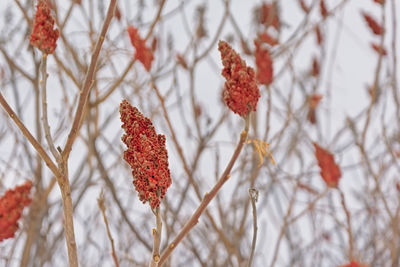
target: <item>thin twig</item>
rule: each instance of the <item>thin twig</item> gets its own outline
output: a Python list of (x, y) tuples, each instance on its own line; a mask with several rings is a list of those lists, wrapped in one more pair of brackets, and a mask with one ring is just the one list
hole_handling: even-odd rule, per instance
[(200, 204), (196, 210), (175, 238), (162, 253), (159, 265), (160, 267), (167, 260), (177, 246), (189, 232), (198, 222), (199, 218), (213, 198), (214, 198), (221, 188), (225, 182), (229, 179), (231, 171), (244, 145), (248, 135), (249, 125), (249, 117), (247, 116), (245, 120), (245, 127), (241, 134), (239, 142), (224, 172), (218, 181), (211, 190), (210, 192), (205, 194)]
[(256, 203), (258, 199), (258, 190), (252, 188), (250, 189), (249, 190), (249, 194), (251, 202), (253, 214), (253, 237), (252, 242), (251, 251), (247, 266), (250, 267), (252, 266), (254, 255), (256, 243), (258, 229), (257, 222), (257, 216)]
[(95, 74), (100, 51), (104, 42), (106, 34), (110, 25), (112, 19), (114, 15), (114, 11), (116, 6), (117, 0), (111, 0), (108, 9), (106, 17), (102, 27), (101, 32), (92, 55), (91, 60), (83, 86), (81, 92), (77, 109), (75, 114), (73, 123), (64, 149), (62, 153), (63, 158), (68, 158), (70, 152), (73, 144), (79, 132), (80, 127), (83, 115), (86, 105), (88, 96), (91, 88), (94, 81), (93, 79)]
[(307, 207), (300, 212), (288, 221), (288, 225), (290, 225), (296, 221), (300, 218), (308, 213), (315, 205), (318, 201), (324, 197), (329, 191), (329, 187), (325, 187), (327, 188), (321, 193), (312, 201), (308, 203)]
[[(199, 200), (203, 199), (199, 187), (193, 177), (192, 172), (183, 153), (183, 150), (178, 141), (173, 127), (167, 110), (165, 105), (165, 101), (158, 88), (154, 82), (152, 82), (152, 86), (156, 93), (158, 98), (159, 98), (164, 117), (166, 121), (172, 137), (173, 143), (175, 144), (179, 157), (181, 160), (182, 164), (190, 183), (193, 187), (195, 193)], [(232, 245), (226, 236), (225, 232), (218, 227), (215, 221), (210, 212), (209, 213), (206, 209), (205, 213), (207, 217), (210, 221), (212, 227), (218, 234), (221, 241), (223, 242), (227, 249), (231, 251), (231, 254), (235, 255), (238, 259), (238, 262), (241, 262), (240, 253), (236, 247)]]
[(273, 258), (271, 262), (270, 267), (274, 267), (278, 258), (278, 254), (280, 249), (280, 245), (284, 235), (286, 232), (289, 225), (289, 218), (292, 213), (296, 200), (297, 190), (298, 190), (298, 186), (296, 186), (293, 193), (288, 206), (287, 211), (283, 219), (283, 224), (280, 230), (280, 232), (275, 247), (273, 254)]
[[(397, 46), (397, 32), (398, 34), (397, 25), (397, 15), (396, 11), (397, 9), (395, 0), (392, 0), (391, 3), (390, 10), (391, 8), (392, 26), (392, 40), (391, 44), (392, 50), (392, 57), (393, 65), (392, 63), (393, 68), (392, 83), (393, 98), (396, 105), (397, 119), (400, 119), (400, 103), (398, 86), (397, 77), (398, 70), (397, 61), (397, 55), (398, 51)], [(383, 11), (381, 12), (384, 12), (384, 8), (383, 6)]]
[(353, 238), (351, 222), (351, 216), (350, 212), (347, 207), (345, 200), (345, 197), (342, 191), (340, 190), (339, 190), (341, 201), (342, 206), (345, 213), (347, 226), (348, 239), (349, 245), (349, 250), (348, 252), (350, 261), (353, 260), (354, 256), (353, 242)]
[(151, 247), (145, 238), (140, 235), (140, 231), (136, 229), (133, 223), (129, 219), (126, 211), (122, 205), (120, 200), (118, 198), (118, 193), (113, 182), (109, 176), (105, 167), (102, 161), (102, 158), (100, 154), (96, 145), (96, 139), (92, 138), (91, 140), (93, 149), (93, 153), (98, 163), (97, 166), (101, 177), (104, 181), (107, 189), (111, 192), (112, 197), (118, 208), (120, 212), (123, 219), (130, 229), (135, 235), (135, 240), (143, 244), (145, 248), (149, 251), (151, 251)]
[(41, 144), (35, 139), (30, 132), (9, 105), (1, 93), (0, 94), (0, 103), (4, 109), (20, 130), (21, 132), (27, 139), (45, 162), (48, 167), (56, 177), (61, 177), (61, 174), (55, 164), (49, 156), (45, 151)]
[(49, 147), (50, 151), (54, 157), (57, 162), (60, 162), (61, 158), (60, 155), (56, 149), (53, 140), (51, 136), (50, 128), (48, 120), (47, 109), (47, 76), (48, 78), (47, 69), (47, 54), (43, 53), (40, 69), (41, 75), (42, 76), (40, 82), (41, 95), (42, 109), (42, 123), (45, 135), (45, 138)]
[(164, 7), (166, 0), (162, 0), (161, 2), (155, 18), (152, 23), (148, 32), (146, 35), (145, 40), (147, 40), (151, 35), (158, 21), (160, 20), (162, 11)]
[(102, 190), (97, 200), (98, 201), (98, 205), (102, 213), (103, 218), (106, 228), (108, 239), (110, 240), (112, 251), (112, 256), (116, 267), (119, 267), (119, 264), (118, 259), (116, 255), (114, 243), (114, 240), (111, 234), (111, 232), (109, 226), (108, 220), (105, 213), (106, 212), (105, 199), (104, 193)]

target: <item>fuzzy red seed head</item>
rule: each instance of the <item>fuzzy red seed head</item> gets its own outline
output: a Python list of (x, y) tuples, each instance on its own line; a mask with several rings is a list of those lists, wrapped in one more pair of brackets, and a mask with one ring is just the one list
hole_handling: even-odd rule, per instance
[(23, 209), (31, 203), (31, 199), (29, 196), (32, 185), (32, 181), (27, 181), (24, 185), (18, 186), (13, 189), (7, 190), (4, 195), (0, 199), (0, 242), (6, 239), (14, 237), (15, 233), (18, 229), (18, 220), (20, 219)]
[(45, 0), (38, 0), (37, 8), (33, 24), (33, 28), (30, 40), (30, 44), (36, 47), (44, 53), (49, 54), (53, 53), (57, 46), (57, 40), (59, 36), (59, 32), (58, 29), (53, 30), (55, 21), (54, 20), (50, 13), (50, 8)]
[(235, 52), (229, 44), (223, 41), (219, 41), (219, 50), (221, 54), (222, 63), (224, 67), (222, 73), (226, 80), (223, 92), (223, 98), (226, 104), (233, 112), (238, 114), (244, 118), (251, 111), (255, 111), (260, 94), (255, 78), (254, 70), (246, 65), (245, 61)]
[(148, 201), (150, 205), (153, 209), (157, 208), (160, 204), (160, 200), (164, 197), (168, 188), (172, 183), (170, 175), (170, 171), (168, 165), (168, 155), (165, 142), (165, 136), (160, 134), (156, 134), (155, 130), (151, 121), (147, 118), (136, 108), (131, 106), (128, 101), (125, 100), (120, 103), (120, 113), (122, 124), (122, 128), (126, 131), (121, 140), (127, 145), (127, 149), (124, 153), (124, 159), (131, 166), (133, 178), (133, 183), (141, 201), (144, 203)]
[(152, 50), (146, 46), (145, 40), (142, 39), (139, 34), (138, 29), (130, 25), (127, 29), (132, 46), (136, 49), (134, 57), (141, 62), (147, 71), (150, 71), (152, 64), (154, 58)]

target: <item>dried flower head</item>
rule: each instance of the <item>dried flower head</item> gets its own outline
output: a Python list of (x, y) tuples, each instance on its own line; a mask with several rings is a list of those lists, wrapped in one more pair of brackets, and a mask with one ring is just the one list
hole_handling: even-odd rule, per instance
[(130, 25), (127, 29), (132, 46), (136, 49), (134, 57), (140, 61), (143, 65), (147, 71), (150, 71), (152, 64), (152, 62), (154, 58), (152, 50), (146, 46), (145, 40), (142, 39), (139, 34), (138, 29)]
[(45, 0), (39, 0), (38, 3), (33, 25), (33, 29), (30, 40), (30, 44), (36, 47), (44, 53), (49, 54), (53, 53), (57, 46), (56, 42), (59, 36), (59, 32), (58, 29), (53, 30), (55, 21), (54, 20), (50, 13), (50, 8)]
[(255, 54), (256, 64), (257, 68), (257, 72), (256, 76), (258, 81), (262, 84), (264, 84), (268, 85), (272, 83), (273, 79), (273, 62), (268, 48), (265, 47), (257, 40), (254, 41), (256, 47)]
[(0, 198), (0, 242), (5, 239), (12, 238), (18, 229), (18, 220), (20, 219), (23, 209), (31, 203), (31, 199), (29, 195), (32, 185), (32, 181), (27, 181), (23, 185), (15, 187), (15, 189), (11, 189), (7, 190), (5, 194)]
[(318, 162), (318, 164), (321, 170), (320, 174), (323, 179), (327, 185), (327, 186), (332, 187), (337, 187), (341, 176), (341, 171), (339, 167), (335, 162), (333, 155), (328, 151), (320, 147), (318, 144), (314, 143), (315, 153), (316, 158)]
[(223, 97), (225, 102), (230, 109), (244, 118), (250, 111), (255, 111), (260, 94), (255, 78), (254, 70), (246, 65), (245, 61), (235, 52), (229, 44), (223, 41), (219, 41), (219, 50), (221, 54), (222, 63), (224, 67), (221, 74), (226, 78), (226, 80), (223, 92)]
[(136, 108), (131, 106), (128, 101), (125, 100), (120, 103), (120, 113), (122, 124), (122, 128), (126, 131), (121, 140), (127, 145), (127, 149), (124, 153), (124, 159), (131, 166), (133, 178), (133, 183), (139, 195), (140, 200), (144, 203), (148, 201), (153, 209), (158, 207), (168, 188), (172, 183), (168, 166), (168, 155), (165, 144), (165, 136), (160, 134), (156, 134), (155, 130), (151, 121), (147, 118)]

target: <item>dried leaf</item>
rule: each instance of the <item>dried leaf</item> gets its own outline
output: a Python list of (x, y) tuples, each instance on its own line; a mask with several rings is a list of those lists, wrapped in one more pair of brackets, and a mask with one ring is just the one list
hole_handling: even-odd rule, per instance
[(323, 37), (319, 26), (317, 24), (315, 27), (315, 31), (317, 43), (319, 45), (321, 45), (323, 41)]
[(309, 13), (310, 9), (310, 7), (305, 4), (304, 0), (298, 0), (299, 4), (301, 8), (305, 13)]
[(316, 122), (316, 109), (323, 96), (319, 94), (313, 94), (309, 97), (308, 101), (309, 109), (308, 113), (307, 118), (312, 124), (315, 124)]
[(269, 148), (269, 144), (263, 141), (258, 139), (253, 139), (255, 140), (250, 140), (246, 143), (252, 143), (254, 148), (254, 152), (258, 155), (259, 159), (259, 168), (264, 162), (264, 157), (268, 155), (272, 164), (276, 165), (276, 163), (271, 152)]
[(324, 0), (321, 0), (320, 3), (320, 13), (323, 18), (326, 18), (328, 15), (328, 11)]
[(382, 35), (384, 30), (382, 26), (370, 15), (365, 12), (362, 12), (362, 14), (364, 18), (372, 32), (376, 35)]
[(386, 0), (373, 0), (374, 2), (379, 4), (384, 5), (385, 1)]
[(337, 187), (341, 176), (341, 171), (339, 167), (335, 162), (333, 155), (328, 151), (320, 147), (318, 144), (314, 143), (315, 151), (315, 155), (318, 162), (318, 164), (321, 170), (320, 174), (323, 179), (327, 185), (327, 186), (332, 187)]
[(386, 56), (387, 54), (387, 50), (379, 44), (373, 43), (371, 43), (372, 50), (373, 48), (378, 54), (382, 54), (382, 56)]
[(256, 12), (257, 12), (257, 16), (259, 21), (259, 23), (264, 25), (268, 28), (270, 26), (274, 27), (278, 32), (280, 29), (281, 24), (278, 11), (278, 6), (276, 2), (270, 4), (268, 3), (263, 3)]
[(138, 29), (132, 26), (128, 26), (127, 30), (132, 46), (136, 49), (135, 54), (135, 58), (139, 60), (147, 71), (150, 71), (154, 57), (153, 53), (151, 49), (147, 47), (146, 42), (145, 40), (140, 37)]
[(187, 63), (185, 59), (181, 54), (177, 53), (176, 55), (176, 59), (177, 63), (183, 67), (184, 69), (188, 69), (188, 67)]
[(118, 21), (121, 21), (121, 14), (120, 10), (118, 6), (116, 6), (115, 10), (114, 15)]
[(258, 34), (258, 40), (271, 46), (274, 46), (279, 44), (278, 40), (273, 37), (267, 33), (265, 32)]
[(319, 194), (317, 190), (316, 190), (310, 186), (305, 184), (299, 183), (298, 186), (298, 188), (312, 194), (317, 195)]
[(311, 71), (312, 76), (317, 77), (319, 76), (320, 72), (320, 67), (318, 59), (315, 57), (313, 58), (312, 67), (312, 73)]

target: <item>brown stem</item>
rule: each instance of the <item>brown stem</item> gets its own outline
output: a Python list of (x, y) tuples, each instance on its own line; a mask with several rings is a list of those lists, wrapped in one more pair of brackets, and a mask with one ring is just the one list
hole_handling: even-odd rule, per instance
[(345, 197), (342, 191), (340, 189), (339, 191), (341, 199), (341, 203), (345, 213), (346, 219), (347, 228), (349, 247), (349, 259), (350, 261), (354, 259), (353, 239), (353, 238), (351, 222), (351, 216), (350, 212), (347, 207), (345, 200)]
[(50, 151), (58, 163), (59, 161), (60, 163), (60, 155), (56, 149), (53, 140), (51, 136), (50, 128), (48, 120), (47, 109), (47, 76), (48, 78), (47, 69), (47, 54), (43, 54), (40, 68), (41, 74), (40, 87), (41, 91), (42, 113), (42, 122), (45, 135), (45, 138), (48, 144)]
[(143, 244), (148, 251), (151, 251), (151, 247), (148, 243), (146, 239), (142, 237), (140, 232), (129, 219), (126, 210), (122, 205), (120, 200), (118, 198), (118, 193), (112, 180), (109, 176), (105, 167), (102, 161), (102, 158), (96, 146), (96, 141), (93, 137), (91, 140), (93, 149), (93, 153), (98, 163), (97, 167), (98, 167), (101, 177), (104, 181), (108, 190), (110, 190), (112, 197), (118, 208), (120, 212), (123, 219), (130, 229), (135, 235), (135, 239), (139, 242)]
[(75, 114), (73, 123), (64, 149), (62, 153), (63, 158), (67, 159), (72, 148), (72, 146), (78, 134), (80, 127), (83, 115), (86, 105), (88, 96), (91, 88), (94, 81), (93, 78), (95, 73), (99, 55), (107, 32), (113, 16), (117, 1), (118, 0), (110, 0), (110, 2), (105, 20), (102, 27), (101, 32), (92, 55), (91, 60), (80, 95), (77, 109)]
[(147, 40), (151, 35), (158, 21), (160, 20), (162, 11), (166, 1), (164, 0), (162, 0), (159, 7), (158, 11), (155, 18), (152, 23), (148, 32), (146, 35), (145, 40)]
[(158, 206), (155, 211), (156, 223), (156, 228), (152, 228), (153, 240), (153, 248), (152, 257), (149, 266), (152, 267), (157, 267), (160, 260), (160, 250), (161, 238), (162, 226), (162, 222), (160, 209)]
[(45, 151), (40, 143), (35, 139), (30, 132), (9, 105), (1, 93), (0, 94), (0, 103), (1, 105), (20, 130), (21, 132), (27, 139), (45, 162), (48, 167), (56, 177), (61, 177), (61, 173), (59, 171), (57, 167), (52, 160)]
[(287, 228), (289, 225), (289, 218), (291, 215), (296, 201), (296, 197), (298, 188), (298, 186), (296, 186), (293, 193), (288, 206), (287, 211), (283, 219), (283, 224), (280, 230), (279, 236), (274, 249), (272, 261), (271, 262), (270, 267), (274, 267), (278, 258), (278, 255), (280, 250), (280, 246), (285, 233), (286, 233)]
[(224, 184), (230, 177), (230, 173), (244, 145), (248, 135), (249, 123), (249, 117), (247, 116), (245, 120), (245, 127), (241, 134), (239, 142), (225, 170), (220, 178), (211, 190), (210, 192), (205, 194), (200, 204), (191, 217), (180, 231), (175, 238), (162, 253), (159, 265), (160, 267), (167, 260), (177, 246), (189, 232), (198, 222), (198, 220), (201, 215), (205, 210), (210, 202), (216, 195)]
[[(154, 82), (152, 82), (152, 86), (156, 93), (160, 101), (164, 116), (171, 134), (173, 142), (177, 150), (180, 159), (183, 165), (183, 167), (188, 177), (190, 183), (193, 187), (195, 193), (199, 200), (203, 199), (202, 198), (199, 187), (193, 177), (192, 172), (189, 166), (183, 153), (183, 150), (179, 143), (170, 119), (165, 105), (165, 101)], [(224, 232), (218, 227), (214, 219), (210, 213), (206, 210), (205, 212), (207, 217), (210, 221), (212, 227), (218, 234), (220, 239), (224, 244), (229, 251), (238, 258), (238, 262), (241, 262), (240, 253), (237, 248), (233, 246), (226, 236)]]
[(118, 259), (116, 255), (114, 243), (114, 240), (111, 233), (109, 226), (108, 220), (105, 213), (106, 211), (105, 200), (104, 193), (102, 190), (98, 199), (97, 198), (98, 204), (98, 205), (102, 213), (103, 218), (106, 228), (108, 239), (110, 240), (112, 251), (112, 256), (116, 267), (119, 267), (119, 264)]
[(64, 227), (67, 246), (69, 262), (70, 267), (78, 267), (78, 259), (77, 250), (74, 231), (73, 214), (73, 206), (72, 202), (70, 185), (68, 177), (68, 169), (67, 162), (63, 158), (61, 163), (60, 161), (59, 168), (61, 172), (62, 176), (57, 180), (62, 196), (62, 200), (64, 216)]
[(110, 95), (118, 88), (123, 81), (126, 76), (133, 65), (135, 63), (136, 59), (132, 59), (127, 66), (122, 74), (118, 79), (110, 88), (104, 95), (98, 98), (97, 98), (95, 102), (90, 104), (92, 106), (96, 106), (107, 100)]
[(254, 189), (249, 189), (249, 194), (251, 202), (253, 213), (253, 237), (252, 242), (251, 251), (247, 266), (250, 267), (252, 266), (254, 255), (256, 243), (258, 229), (257, 224), (257, 216), (256, 203), (258, 199), (258, 190)]
[[(89, 104), (92, 106), (96, 106), (103, 102), (117, 89), (124, 79), (133, 65), (136, 61), (134, 57), (129, 63), (122, 74), (118, 79), (110, 88), (104, 95), (96, 99), (96, 101), (92, 103)], [(160, 20), (162, 11), (166, 1), (162, 0), (156, 15), (145, 38), (146, 41), (151, 35), (158, 21)]]

